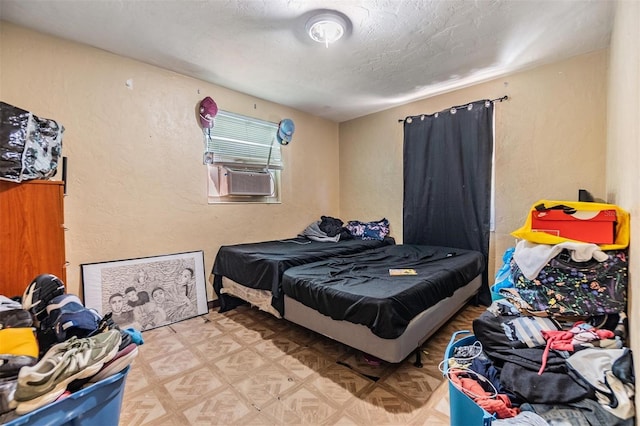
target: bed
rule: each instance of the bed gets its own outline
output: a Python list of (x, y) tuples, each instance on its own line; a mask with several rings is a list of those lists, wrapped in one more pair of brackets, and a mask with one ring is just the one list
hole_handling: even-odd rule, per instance
[(284, 311), (284, 300), (281, 288), (282, 275), (289, 268), (314, 262), (341, 255), (348, 255), (372, 249), (395, 244), (395, 240), (389, 237), (379, 240), (352, 239), (335, 242), (321, 242), (302, 237), (279, 240), (223, 246), (218, 251), (212, 271), (214, 277), (213, 286), (220, 302), (220, 312), (236, 308), (239, 304), (247, 302), (280, 318)]
[[(478, 292), (485, 263), (484, 256), (478, 252), (453, 248), (394, 244), (387, 241), (368, 249), (351, 242), (352, 253), (333, 252), (323, 243), (312, 249), (310, 254), (302, 247), (285, 250), (274, 242), (222, 247), (214, 265), (214, 287), (221, 298), (221, 311), (233, 308), (225, 296), (231, 295), (262, 309), (388, 362), (400, 362), (415, 350), (417, 366), (420, 362), (418, 348)], [(390, 276), (389, 269), (414, 269), (417, 275)], [(315, 256), (324, 256), (321, 260), (311, 261)]]
[[(411, 245), (393, 245), (347, 256), (341, 256), (289, 269), (283, 275), (282, 284), (285, 305), (284, 318), (338, 341), (389, 362), (400, 362), (414, 351), (478, 292), (484, 267), (484, 257), (480, 252), (443, 247)], [(416, 275), (405, 275), (391, 276), (389, 269), (410, 269), (416, 271)], [(415, 363), (421, 363), (418, 356)]]

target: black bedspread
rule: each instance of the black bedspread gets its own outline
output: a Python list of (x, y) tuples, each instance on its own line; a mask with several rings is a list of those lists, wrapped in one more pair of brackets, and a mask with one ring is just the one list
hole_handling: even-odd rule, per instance
[(318, 242), (302, 237), (282, 240), (224, 246), (219, 249), (212, 271), (214, 275), (214, 288), (220, 301), (222, 311), (232, 309), (240, 303), (229, 296), (220, 294), (223, 276), (245, 286), (257, 289), (271, 290), (273, 296), (272, 304), (282, 315), (283, 311), (283, 301), (280, 283), (284, 272), (292, 267), (326, 259), (332, 256), (347, 255), (396, 243), (393, 238), (386, 238), (382, 241), (357, 239), (334, 242)]
[[(463, 287), (484, 270), (484, 257), (480, 252), (442, 247), (407, 245), (393, 245), (352, 255), (333, 258), (288, 269), (283, 275), (282, 286), (286, 295), (336, 320), (346, 320), (353, 323), (367, 325), (378, 337), (391, 339), (399, 337), (414, 317), (443, 299), (452, 295), (456, 289)], [(417, 275), (390, 276), (389, 268), (408, 268), (416, 270)]]

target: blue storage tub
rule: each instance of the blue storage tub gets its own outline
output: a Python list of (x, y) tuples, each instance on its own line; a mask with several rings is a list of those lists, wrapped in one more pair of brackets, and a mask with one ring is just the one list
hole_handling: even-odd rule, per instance
[(71, 394), (63, 399), (42, 407), (8, 422), (3, 426), (118, 426), (126, 376), (130, 367), (125, 370)]
[[(450, 419), (451, 426), (479, 426), (490, 425), (496, 417), (480, 407), (468, 396), (455, 387), (449, 379)], [(448, 381), (448, 360), (453, 357), (454, 347), (473, 345), (476, 340), (474, 334), (457, 340), (459, 335), (470, 334), (470, 331), (462, 330), (453, 334), (445, 352), (444, 365), (444, 374)]]

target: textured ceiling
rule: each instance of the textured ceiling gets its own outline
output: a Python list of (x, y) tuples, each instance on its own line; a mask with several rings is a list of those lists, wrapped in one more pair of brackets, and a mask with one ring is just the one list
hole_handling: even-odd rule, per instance
[[(609, 44), (614, 5), (613, 1), (555, 0), (431, 0), (114, 0), (0, 0), (0, 18), (39, 31), (83, 43), (339, 122), (534, 66), (603, 48)], [(346, 15), (352, 21), (346, 38), (328, 48), (307, 38), (304, 32), (305, 22), (317, 9), (334, 9)]]

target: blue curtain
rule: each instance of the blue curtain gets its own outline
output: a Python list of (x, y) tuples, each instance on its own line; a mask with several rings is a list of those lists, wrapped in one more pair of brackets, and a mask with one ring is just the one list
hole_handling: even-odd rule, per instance
[(485, 255), (485, 268), (481, 290), (478, 294), (478, 302), (487, 305), (492, 303), (488, 283), (488, 263), (490, 228), (490, 205), (493, 138), (493, 101), (482, 100), (466, 105), (452, 108), (435, 114), (409, 117), (404, 122), (404, 162), (403, 240), (405, 244), (423, 244), (477, 250)]

